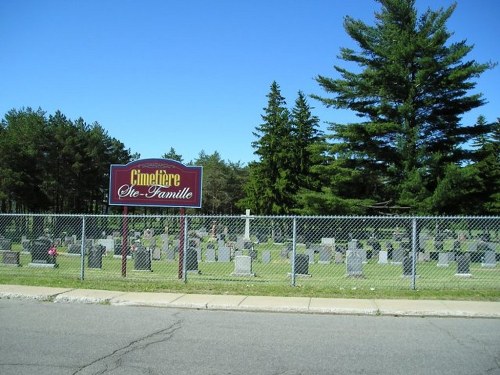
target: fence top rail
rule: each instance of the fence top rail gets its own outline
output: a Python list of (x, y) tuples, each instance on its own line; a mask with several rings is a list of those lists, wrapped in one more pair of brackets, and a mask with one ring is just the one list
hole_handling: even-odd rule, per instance
[[(291, 220), (296, 219), (301, 220), (305, 219), (309, 220), (313, 219), (320, 220), (350, 220), (354, 219), (359, 220), (500, 220), (500, 216), (408, 216), (368, 216), (346, 215), (322, 215), (312, 216), (290, 215), (234, 215), (213, 215), (187, 214), (183, 215), (179, 214), (127, 214), (126, 217), (133, 219), (150, 218), (178, 218), (182, 217), (196, 219), (243, 219), (247, 218), (258, 219), (268, 219), (283, 220), (287, 219)], [(0, 217), (17, 217), (21, 216), (38, 217), (48, 217), (99, 218), (123, 218), (124, 214), (69, 214), (39, 213), (0, 213)]]

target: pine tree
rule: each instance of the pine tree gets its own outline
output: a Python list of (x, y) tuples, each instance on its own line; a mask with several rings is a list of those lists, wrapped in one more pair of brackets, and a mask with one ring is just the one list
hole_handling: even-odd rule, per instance
[(263, 123), (256, 127), (254, 134), (258, 139), (251, 144), (255, 149), (254, 153), (259, 157), (259, 162), (249, 164), (250, 171), (249, 180), (245, 188), (246, 196), (242, 204), (260, 214), (289, 214), (294, 205), (294, 196), (296, 189), (293, 172), (293, 162), (294, 144), (289, 111), (286, 106), (285, 98), (281, 94), (279, 85), (273, 81), (268, 96), (268, 104), (262, 116)]
[(414, 0), (378, 0), (382, 7), (376, 15), (375, 25), (371, 26), (350, 17), (345, 18), (344, 25), (346, 32), (359, 45), (359, 51), (342, 47), (340, 58), (346, 62), (358, 64), (359, 70), (351, 71), (339, 66), (334, 66), (340, 78), (317, 77), (318, 84), (332, 97), (313, 96), (329, 107), (353, 110), (360, 118), (360, 122), (349, 124), (333, 124), (330, 129), (333, 133), (334, 143), (332, 152), (337, 158), (344, 159), (342, 163), (363, 176), (362, 184), (376, 184), (371, 187), (373, 199), (392, 199), (418, 210), (425, 198), (435, 190), (439, 181), (443, 178), (450, 163), (458, 165), (469, 157), (464, 145), (476, 135), (477, 128), (460, 124), (461, 115), (482, 105), (484, 101), (481, 94), (467, 94), (477, 84), (472, 80), (493, 66), (465, 59), (472, 48), (463, 41), (450, 43), (451, 32), (447, 30), (446, 23), (452, 14), (456, 5), (436, 11), (428, 10), (418, 17)]

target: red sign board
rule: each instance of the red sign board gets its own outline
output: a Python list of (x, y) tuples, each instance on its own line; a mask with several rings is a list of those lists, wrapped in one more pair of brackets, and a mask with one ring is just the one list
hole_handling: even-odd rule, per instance
[(109, 205), (136, 206), (179, 207), (189, 207), (200, 208), (202, 191), (202, 167), (196, 166), (186, 166), (176, 161), (167, 159), (142, 159), (123, 165), (111, 164), (110, 173)]

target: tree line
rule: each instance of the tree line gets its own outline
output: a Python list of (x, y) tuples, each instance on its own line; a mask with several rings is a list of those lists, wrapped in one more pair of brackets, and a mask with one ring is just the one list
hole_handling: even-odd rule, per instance
[[(187, 164), (204, 166), (202, 214), (236, 214), (249, 207), (253, 213), (282, 215), (369, 214), (500, 214), (500, 119), (490, 122), (481, 115), (474, 124), (461, 124), (462, 115), (486, 103), (481, 93), (472, 93), (476, 85), (475, 79), (495, 65), (466, 59), (473, 47), (463, 41), (453, 42), (446, 24), (456, 6), (418, 14), (414, 0), (378, 0), (381, 9), (375, 15), (375, 23), (370, 25), (348, 16), (344, 21), (345, 32), (357, 43), (358, 49), (340, 48), (339, 60), (346, 66), (335, 65), (335, 77), (317, 76), (316, 81), (326, 94), (308, 96), (299, 90), (293, 106), (289, 108), (277, 82), (271, 83), (261, 123), (256, 125), (252, 145), (257, 160), (246, 165), (223, 160), (218, 152), (208, 155), (203, 151)], [(40, 109), (9, 110), (0, 125), (0, 212), (102, 213), (117, 209), (106, 206), (110, 164), (124, 164), (141, 157), (110, 136), (99, 123), (88, 124), (82, 119), (70, 120), (59, 111), (49, 116)], [(332, 109), (348, 109), (357, 115), (358, 121), (350, 123), (330, 123), (325, 133), (319, 130), (320, 119), (313, 114), (308, 97)], [(162, 157), (185, 162), (172, 146)], [(134, 208), (141, 211), (171, 212), (175, 209)]]

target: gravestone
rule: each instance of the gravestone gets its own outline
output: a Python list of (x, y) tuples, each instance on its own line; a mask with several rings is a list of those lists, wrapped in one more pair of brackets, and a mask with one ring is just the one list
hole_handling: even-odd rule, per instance
[(135, 254), (134, 257), (134, 270), (145, 271), (151, 271), (151, 251), (147, 248), (146, 248), (141, 244), (139, 244), (136, 248)]
[(437, 265), (439, 267), (447, 267), (449, 266), (449, 262), (448, 253), (445, 253), (441, 252), (440, 254), (439, 252), (439, 257)]
[(455, 253), (456, 252), (450, 252), (446, 253), (448, 254), (448, 262), (452, 262), (455, 261), (456, 258)]
[(81, 245), (80, 245), (73, 243), (74, 244), (70, 244), (68, 248), (68, 254), (71, 255), (81, 255)]
[(176, 250), (178, 253), (178, 246), (176, 249), (176, 246), (167, 246), (166, 251), (166, 260), (169, 261), (173, 261), (175, 260), (175, 256)]
[(484, 259), (481, 265), (485, 268), (495, 268), (496, 266), (496, 255), (494, 251), (490, 250), (489, 250), (485, 252)]
[(25, 252), (31, 252), (31, 241), (26, 239), (23, 239), (21, 245), (22, 243), (22, 251)]
[(262, 262), (265, 264), (269, 264), (271, 261), (271, 251), (269, 250), (264, 250), (262, 254)]
[(401, 244), (399, 244), (393, 249), (392, 260), (392, 264), (401, 265), (403, 261), (404, 255), (404, 251), (401, 246)]
[(248, 251), (248, 255), (253, 259), (251, 260), (256, 260), (258, 256), (258, 252), (257, 249), (256, 249), (252, 246)]
[(286, 243), (282, 248), (280, 254), (281, 258), (284, 259), (288, 259), (292, 250), (292, 244), (290, 243)]
[(52, 245), (51, 241), (47, 238), (42, 237), (33, 241), (32, 249), (31, 254), (32, 260), (29, 266), (42, 267), (56, 267), (55, 258), (49, 255), (49, 252), (48, 252)]
[(463, 277), (470, 277), (472, 276), (470, 272), (470, 255), (467, 253), (463, 254), (460, 254), (457, 258), (457, 272), (454, 276)]
[(9, 239), (4, 238), (0, 238), (0, 250), (12, 250), (12, 241)]
[(235, 256), (235, 260), (234, 265), (235, 265), (234, 272), (230, 275), (235, 276), (243, 276), (252, 277), (256, 275), (252, 272), (252, 260), (250, 256), (247, 256), (241, 255), (239, 256)]
[(245, 245), (245, 241), (244, 237), (240, 236), (237, 237), (237, 238), (235, 247), (239, 250), (243, 250)]
[(390, 242), (388, 242), (387, 245), (387, 256), (389, 260), (392, 260), (393, 256), (394, 247), (392, 243)]
[(306, 254), (296, 254), (295, 257), (295, 274), (301, 276), (310, 276), (308, 271), (309, 261), (309, 256)]
[(192, 247), (187, 248), (186, 257), (186, 271), (189, 272), (196, 273), (200, 273), (198, 267), (198, 253), (196, 249)]
[(2, 250), (2, 260), (3, 264), (11, 266), (20, 266), (20, 253), (16, 251), (6, 250)]
[(351, 250), (347, 250), (346, 255), (346, 264), (347, 276), (350, 277), (362, 277), (363, 275), (363, 261), (361, 255), (356, 251)]
[(310, 248), (307, 248), (306, 251), (306, 253), (309, 259), (308, 260), (309, 264), (314, 264), (314, 260), (315, 254), (314, 249)]
[(218, 247), (220, 248), (225, 246), (225, 241), (221, 239), (220, 239), (216, 242), (218, 242)]
[(428, 253), (423, 252), (419, 252), (418, 255), (418, 261), (421, 262), (429, 262), (430, 260), (430, 254)]
[(161, 244), (161, 248), (162, 252), (166, 253), (168, 251), (169, 247), (169, 238), (168, 234), (161, 234), (160, 236)]
[(413, 257), (409, 256), (404, 256), (402, 264), (403, 266), (403, 277), (408, 277), (413, 275)]
[(330, 247), (326, 246), (321, 246), (319, 249), (319, 258), (318, 263), (321, 264), (330, 264), (331, 262), (331, 258), (332, 256)]
[(344, 262), (343, 254), (339, 251), (336, 251), (335, 254), (335, 262), (336, 264), (340, 264)]
[(155, 246), (155, 247), (152, 248), (152, 259), (155, 260), (160, 260), (161, 258), (161, 250), (160, 248)]
[(215, 248), (213, 247), (208, 247), (206, 251), (206, 256), (205, 258), (206, 262), (215, 262), (216, 260)]
[(218, 253), (218, 261), (221, 262), (230, 262), (230, 248), (225, 246), (219, 246)]
[(102, 259), (103, 251), (105, 251), (105, 248), (101, 247), (101, 245), (97, 245), (92, 247), (89, 251), (88, 260), (88, 268), (94, 268), (101, 269), (102, 267)]
[(115, 243), (113, 239), (111, 238), (108, 238), (104, 239), (100, 239), (96, 240), (97, 245), (103, 245), (105, 248), (107, 253), (108, 252), (114, 253), (114, 245)]
[(379, 257), (378, 264), (388, 264), (388, 252), (383, 250), (382, 249), (379, 253)]

